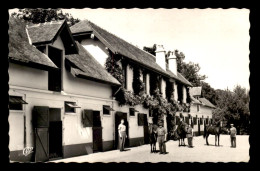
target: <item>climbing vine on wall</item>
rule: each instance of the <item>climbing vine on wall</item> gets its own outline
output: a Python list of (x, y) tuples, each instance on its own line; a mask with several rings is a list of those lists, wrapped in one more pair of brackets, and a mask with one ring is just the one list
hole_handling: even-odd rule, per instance
[(122, 84), (124, 83), (123, 72), (122, 68), (118, 63), (118, 62), (120, 59), (121, 58), (117, 58), (112, 55), (110, 56), (106, 59), (105, 68), (110, 74), (114, 77)]
[(135, 66), (133, 68), (133, 80), (132, 84), (134, 92), (135, 95), (139, 95), (144, 93), (144, 82), (140, 79), (141, 75), (141, 69), (139, 67)]
[[(162, 94), (159, 89), (159, 76), (156, 74), (150, 74), (150, 85), (151, 95), (144, 93), (144, 84), (142, 80), (140, 80), (141, 72), (139, 67), (131, 65), (130, 68), (133, 69), (133, 88), (134, 92), (126, 90), (123, 85), (119, 88), (113, 88), (113, 93), (116, 99), (119, 103), (119, 105), (127, 105), (132, 106), (139, 105), (143, 105), (144, 108), (156, 111), (155, 113), (158, 119), (162, 118), (162, 116), (168, 114), (174, 116), (177, 110), (179, 110), (180, 106), (174, 99), (173, 94), (173, 88), (169, 88), (167, 94), (168, 92), (171, 94), (170, 99), (166, 99), (162, 97)], [(121, 66), (118, 62), (123, 60), (119, 57), (115, 57), (111, 55), (112, 56), (107, 58), (105, 66), (106, 70), (113, 76), (122, 84), (124, 84), (123, 70)], [(169, 86), (172, 87), (174, 86)]]

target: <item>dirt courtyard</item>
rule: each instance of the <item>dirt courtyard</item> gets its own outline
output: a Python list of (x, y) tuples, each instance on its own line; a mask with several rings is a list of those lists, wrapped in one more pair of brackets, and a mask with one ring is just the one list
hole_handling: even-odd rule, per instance
[[(165, 155), (162, 155), (158, 153), (150, 153), (150, 145), (144, 145), (136, 147), (128, 148), (127, 147), (127, 151), (121, 152), (118, 150), (109, 151), (105, 152), (100, 152), (82, 156), (65, 159), (50, 161), (56, 163), (63, 162), (67, 163), (68, 162), (87, 162), (91, 163), (96, 162), (102, 162), (106, 163), (111, 162), (141, 162), (139, 163), (148, 162), (249, 162), (249, 136), (245, 135), (237, 135), (237, 148), (230, 148), (230, 139), (229, 135), (220, 135), (220, 146), (215, 146), (215, 136), (210, 135), (208, 140), (210, 145), (207, 147), (206, 142), (203, 136), (194, 137), (193, 142), (195, 148), (182, 147), (178, 147), (178, 141), (169, 140), (166, 144), (166, 149), (169, 153)], [(187, 144), (187, 139), (185, 139), (185, 144)], [(158, 143), (157, 144), (157, 150), (159, 150)]]

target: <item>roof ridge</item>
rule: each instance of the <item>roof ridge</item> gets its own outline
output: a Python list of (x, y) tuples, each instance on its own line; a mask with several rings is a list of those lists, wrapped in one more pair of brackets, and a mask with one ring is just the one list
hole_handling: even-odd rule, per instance
[[(102, 29), (107, 32), (120, 39), (133, 46), (136, 48), (137, 48), (142, 51), (146, 53), (152, 57), (155, 58), (155, 56), (151, 54), (150, 53), (145, 51), (142, 49), (138, 47), (136, 46), (138, 45), (135, 45), (132, 43), (126, 40), (119, 36), (114, 34), (115, 33), (112, 33), (109, 31), (101, 27), (90, 21), (86, 19), (89, 23), (94, 25)], [(92, 29), (94, 28), (90, 25)]]
[(38, 24), (34, 23), (29, 23), (32, 25), (27, 24), (27, 28), (40, 27), (41, 26), (48, 25), (57, 24), (61, 24), (62, 25), (65, 21), (65, 19), (56, 21), (53, 21), (41, 23), (36, 23)]

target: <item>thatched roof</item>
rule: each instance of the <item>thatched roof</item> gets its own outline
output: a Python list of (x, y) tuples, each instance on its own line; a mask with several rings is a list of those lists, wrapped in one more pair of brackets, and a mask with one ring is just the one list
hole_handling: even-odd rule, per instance
[(86, 20), (84, 20), (76, 24), (71, 27), (72, 34), (74, 35), (86, 32), (88, 32), (92, 30), (95, 36), (109, 48), (113, 53), (117, 53), (130, 59), (148, 68), (168, 77), (171, 77), (178, 80), (184, 84), (187, 85), (192, 86), (179, 72), (177, 76), (176, 77), (173, 73), (166, 71), (159, 66), (156, 62), (156, 60), (155, 56), (131, 44), (126, 41), (107, 31), (103, 29), (91, 22)]
[(189, 91), (192, 97), (193, 96), (200, 96), (201, 94), (202, 87), (191, 87)]
[(79, 51), (78, 54), (67, 55), (65, 56), (68, 61), (74, 65), (74, 67), (72, 66), (71, 70), (74, 75), (80, 77), (91, 79), (97, 81), (108, 83), (116, 85), (120, 85), (120, 84), (113, 76), (109, 74), (103, 66), (93, 57), (89, 54), (81, 44), (76, 41)]
[(181, 73), (177, 72), (177, 76), (180, 81), (185, 84), (191, 86), (193, 86)]
[(190, 96), (191, 100), (193, 104), (198, 104), (202, 105), (202, 103), (198, 100), (192, 96)]
[(57, 66), (50, 60), (48, 56), (39, 51), (39, 50), (29, 43), (29, 41), (26, 30), (26, 23), (22, 20), (11, 17), (10, 17), (8, 22), (9, 24), (9, 28), (8, 32), (9, 36), (9, 42), (8, 46), (9, 48), (9, 52), (8, 56), (11, 62), (17, 62), (29, 65), (34, 64), (45, 66), (53, 68), (57, 68)]
[(32, 44), (42, 42), (48, 42), (52, 41), (58, 32), (62, 25), (65, 21), (66, 20), (62, 20), (60, 21), (48, 22), (37, 24), (30, 24), (28, 27), (28, 31), (30, 38), (32, 42)]
[(60, 20), (62, 21), (53, 21), (44, 23), (36, 24), (30, 24), (27, 29), (28, 29), (28, 33), (30, 38), (32, 42), (32, 44), (37, 45), (53, 43), (57, 38), (59, 36), (60, 36), (63, 42), (63, 44), (65, 48), (65, 54), (74, 54), (78, 52), (78, 49), (76, 45), (73, 37), (71, 33), (70, 29), (65, 20)]
[(216, 108), (210, 101), (205, 98), (199, 98), (200, 102), (204, 105), (208, 107), (215, 108)]
[(70, 27), (72, 34), (77, 33), (89, 32), (92, 31), (91, 27), (88, 26), (88, 21), (86, 20), (84, 20), (79, 23), (81, 24), (76, 24), (71, 27)]
[(182, 75), (181, 73), (177, 72), (177, 76), (172, 72), (168, 69), (166, 69), (167, 73), (173, 78), (186, 85), (191, 86), (193, 85), (183, 76)]

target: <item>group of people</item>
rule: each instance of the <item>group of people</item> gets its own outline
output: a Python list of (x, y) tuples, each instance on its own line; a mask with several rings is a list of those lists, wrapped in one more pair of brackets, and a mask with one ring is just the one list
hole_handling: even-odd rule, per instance
[[(159, 122), (158, 127), (156, 130), (157, 136), (157, 141), (159, 145), (160, 154), (166, 154), (169, 152), (166, 152), (166, 143), (165, 145), (166, 139), (167, 130), (163, 127), (163, 122)], [(124, 124), (124, 119), (122, 119), (121, 122), (118, 127), (119, 134), (120, 140), (120, 151), (124, 151), (125, 140), (127, 137), (126, 131), (126, 127)], [(191, 124), (188, 124), (188, 127), (186, 137), (188, 140), (188, 146), (189, 148), (193, 148), (193, 135), (194, 137), (193, 130)], [(231, 124), (230, 133), (231, 142), (231, 146), (232, 148), (236, 148), (236, 137), (237, 131), (233, 124)], [(182, 119), (181, 121), (180, 119), (181, 123), (183, 123)]]

